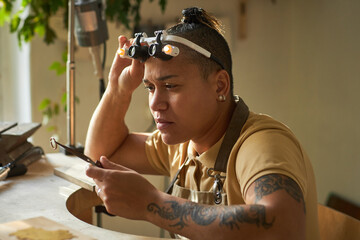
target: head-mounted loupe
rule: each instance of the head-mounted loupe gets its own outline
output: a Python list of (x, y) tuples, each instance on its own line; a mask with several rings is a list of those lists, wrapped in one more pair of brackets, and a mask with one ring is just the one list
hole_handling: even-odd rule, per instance
[(128, 49), (124, 48), (118, 49), (118, 54), (122, 57), (128, 57), (132, 58), (137, 59), (143, 62), (147, 60), (150, 56), (164, 60), (168, 60), (172, 58), (177, 56), (180, 52), (179, 48), (166, 42), (175, 42), (180, 43), (192, 49), (208, 58), (212, 59), (216, 62), (224, 69), (223, 64), (214, 56), (210, 52), (196, 44), (184, 38), (178, 36), (172, 35), (168, 35), (165, 30), (160, 30), (155, 32), (155, 37), (149, 37), (144, 33), (136, 33), (134, 42)]
[(146, 38), (148, 36), (144, 33), (136, 33), (135, 35), (135, 39), (132, 45), (132, 46), (129, 47), (128, 51), (124, 50), (126, 53), (127, 51), (128, 56), (132, 58), (137, 59), (143, 62), (147, 60), (149, 58), (148, 49), (149, 48), (148, 45), (141, 45), (141, 40), (142, 38)]

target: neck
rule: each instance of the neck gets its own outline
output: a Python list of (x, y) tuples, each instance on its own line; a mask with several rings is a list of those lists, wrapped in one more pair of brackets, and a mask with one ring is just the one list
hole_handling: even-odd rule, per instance
[(207, 131), (204, 135), (199, 138), (193, 139), (191, 139), (192, 144), (195, 150), (199, 155), (206, 151), (210, 148), (217, 142), (218, 142), (225, 133), (227, 129), (231, 119), (233, 113), (236, 106), (236, 103), (232, 100), (230, 100), (220, 104), (226, 104), (226, 106), (222, 106), (220, 112), (218, 116), (212, 125)]

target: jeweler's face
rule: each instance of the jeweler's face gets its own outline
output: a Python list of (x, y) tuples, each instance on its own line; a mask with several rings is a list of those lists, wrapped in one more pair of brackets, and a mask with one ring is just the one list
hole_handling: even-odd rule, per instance
[(149, 90), (149, 106), (158, 128), (162, 135), (163, 141), (168, 144), (175, 144), (184, 142), (188, 140), (193, 140), (200, 139), (208, 133), (213, 125), (217, 114), (216, 110), (217, 104), (216, 84), (211, 74), (206, 81), (199, 69), (198, 65), (187, 62), (179, 56), (167, 61), (163, 61), (156, 58), (151, 58), (147, 60), (145, 64), (144, 83), (145, 87)]

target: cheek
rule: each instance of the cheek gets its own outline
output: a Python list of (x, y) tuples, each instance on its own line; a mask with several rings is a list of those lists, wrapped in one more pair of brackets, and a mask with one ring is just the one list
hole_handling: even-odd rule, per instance
[(177, 101), (174, 101), (171, 106), (172, 111), (178, 116), (181, 122), (186, 125), (190, 128), (196, 128), (200, 126), (210, 118), (211, 118), (213, 110), (212, 106), (214, 106), (212, 102), (208, 99), (204, 99), (197, 97), (187, 97)]

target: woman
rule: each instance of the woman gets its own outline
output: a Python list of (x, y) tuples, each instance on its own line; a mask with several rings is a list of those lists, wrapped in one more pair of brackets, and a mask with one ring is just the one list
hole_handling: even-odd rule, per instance
[[(310, 162), (297, 140), (287, 127), (267, 116), (250, 112), (244, 102), (233, 94), (232, 62), (229, 47), (221, 34), (218, 21), (199, 8), (188, 8), (183, 11), (184, 16), (180, 24), (160, 33), (157, 44), (180, 50), (178, 54), (168, 58), (161, 52), (153, 57), (146, 56), (140, 61), (135, 59), (131, 60), (116, 55), (109, 76), (109, 85), (91, 120), (85, 147), (86, 154), (101, 161), (103, 168), (89, 167), (86, 174), (95, 180), (97, 193), (110, 213), (131, 219), (145, 220), (176, 234), (192, 239), (319, 239), (317, 220), (317, 202), (314, 176)], [(149, 93), (149, 106), (158, 129), (153, 133), (129, 133), (124, 120), (133, 92), (142, 82)], [(138, 173), (169, 175), (173, 180), (166, 194), (159, 191)], [(141, 42), (119, 36), (119, 48), (126, 49)]]

